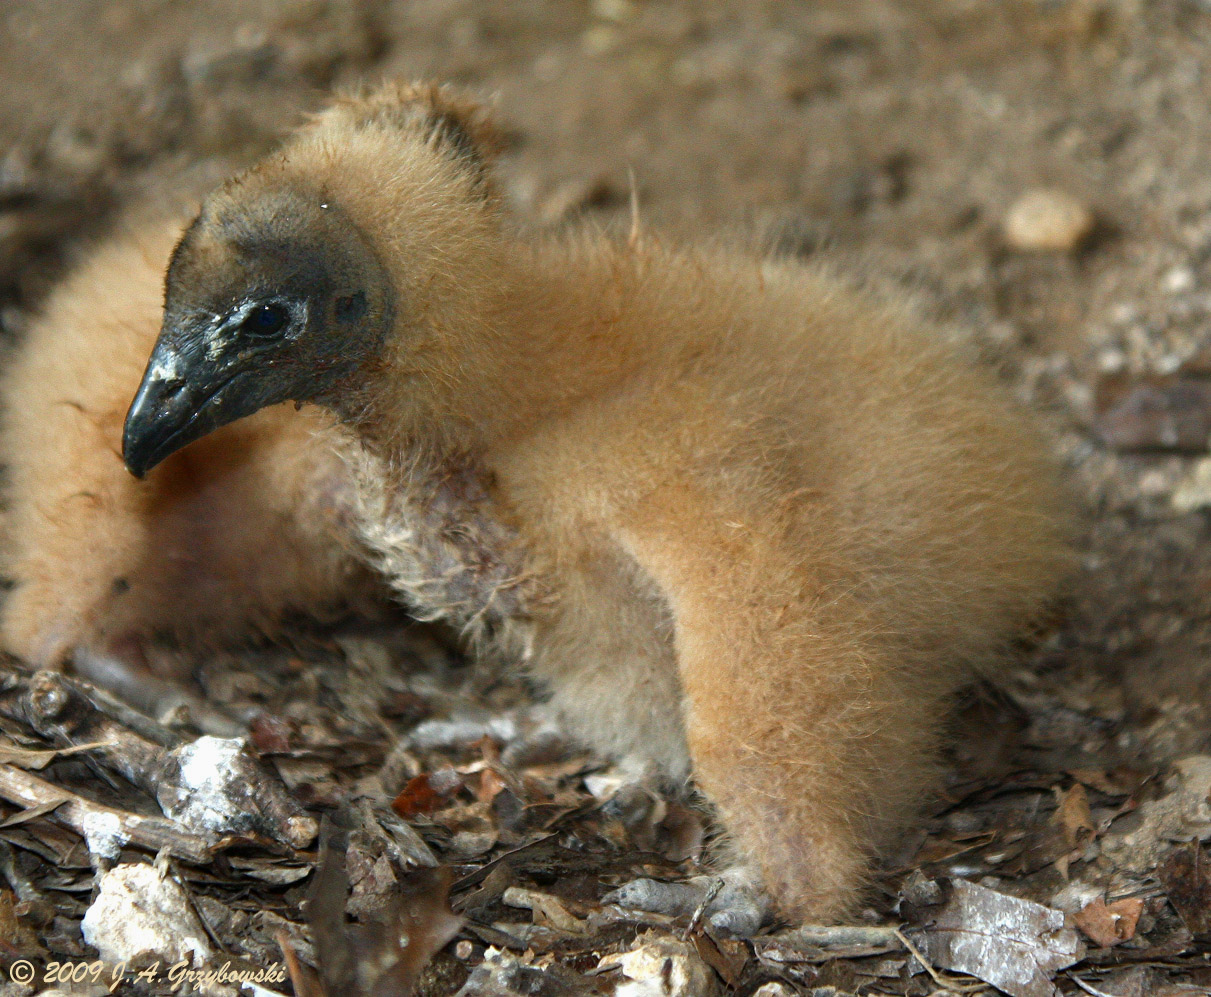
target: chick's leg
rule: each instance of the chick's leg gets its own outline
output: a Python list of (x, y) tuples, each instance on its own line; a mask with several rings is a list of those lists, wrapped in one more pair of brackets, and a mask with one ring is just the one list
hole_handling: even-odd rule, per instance
[(860, 585), (823, 552), (790, 554), (779, 529), (745, 526), (743, 521), (708, 512), (679, 494), (630, 536), (630, 550), (665, 591), (674, 617), (677, 663), (686, 703), (686, 732), (696, 782), (719, 812), (735, 873), (756, 872), (783, 915), (794, 920), (833, 921), (853, 912), (877, 849), (913, 811), (931, 775), (942, 685), (924, 661), (912, 666), (897, 656), (895, 608), (864, 601)]
[(578, 570), (562, 579), (560, 612), (546, 627), (541, 640), (542, 651), (532, 670), (551, 687), (554, 705), (574, 735), (603, 754), (622, 763), (630, 776), (654, 789), (684, 786), (690, 765), (681, 715), (682, 694), (676, 672), (671, 623), (661, 596), (615, 545), (598, 543), (586, 549)]
[(933, 726), (927, 715), (902, 703), (906, 692), (872, 666), (821, 637), (764, 645), (757, 633), (710, 629), (710, 620), (688, 611), (683, 619), (680, 666), (688, 703), (688, 738), (696, 781), (717, 809), (727, 833), (732, 862), (756, 870), (783, 914), (793, 919), (828, 922), (851, 914), (861, 895), (872, 857), (897, 822), (910, 815), (930, 768)]

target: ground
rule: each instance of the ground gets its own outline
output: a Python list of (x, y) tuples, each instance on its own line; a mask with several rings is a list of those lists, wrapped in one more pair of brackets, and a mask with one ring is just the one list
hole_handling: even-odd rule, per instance
[[(782, 252), (826, 256), (872, 279), (900, 284), (938, 321), (967, 328), (1046, 423), (1082, 510), (1082, 565), (1049, 631), (1021, 649), (1000, 687), (974, 690), (956, 712), (949, 782), (871, 897), (870, 937), (712, 942), (702, 931), (654, 918), (644, 925), (600, 906), (601, 893), (645, 865), (667, 877), (692, 872), (700, 821), (678, 805), (629, 799), (602, 808), (584, 790), (590, 772), (604, 793), (611, 774), (527, 733), (526, 711), (505, 690), (468, 678), (428, 633), (300, 637), (298, 648), (212, 663), (201, 672), (203, 687), (218, 703), (261, 709), (254, 742), (308, 804), (331, 803), (354, 783), (418, 822), (428, 850), (455, 869), (454, 906), (466, 920), (420, 986), (427, 993), (453, 992), (483, 959), (486, 945), (513, 955), (500, 957), (471, 984), (547, 987), (542, 993), (611, 992), (618, 968), (583, 976), (612, 952), (660, 952), (666, 967), (710, 965), (690, 988), (750, 993), (773, 980), (792, 992), (927, 993), (958, 978), (925, 973), (883, 925), (902, 924), (937, 972), (962, 969), (1014, 993), (1207, 993), (1211, 890), (1199, 840), (1211, 836), (1211, 5), (1193, 0), (15, 0), (0, 11), (0, 320), (8, 337), (85, 245), (187, 161), (210, 160), (216, 173), (267, 146), (331, 87), (390, 76), (452, 81), (494, 101), (507, 141), (503, 190), (520, 213), (537, 225), (558, 225), (581, 213), (604, 224), (626, 224), (634, 189), (644, 224), (690, 237), (705, 231), (756, 233)], [(94, 889), (77, 837), (36, 816), (7, 830), (0, 822), (0, 866), (17, 896), (0, 893), (0, 921), (45, 958), (88, 960), (77, 925)], [(256, 852), (195, 864), (180, 874), (214, 920), (212, 945), (258, 964), (280, 959), (276, 929), (301, 938), (299, 904), (310, 859), (279, 856), (272, 875)], [(975, 925), (978, 902), (1003, 903), (1008, 895), (1062, 910), (1082, 928), (1083, 956), (1058, 957), (1035, 986), (963, 960), (939, 941), (948, 918)], [(1007, 221), (1030, 191), (1048, 191), (1069, 207), (1053, 249), (1032, 248), (1040, 221), (1022, 232)], [(368, 897), (390, 893), (360, 863), (395, 875), (366, 843), (348, 849), (346, 875)], [(30, 680), (14, 665), (2, 693), (30, 695)], [(508, 957), (542, 976), (502, 983)], [(442, 680), (407, 679), (408, 661), (436, 668)], [(60, 761), (41, 775), (69, 784), (79, 775)], [(963, 881), (977, 882), (1002, 900), (972, 901)]]

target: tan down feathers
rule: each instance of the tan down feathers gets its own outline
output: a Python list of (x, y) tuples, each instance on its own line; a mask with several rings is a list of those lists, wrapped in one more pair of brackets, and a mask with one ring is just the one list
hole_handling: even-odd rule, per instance
[[(343, 421), (362, 538), (376, 566), (418, 613), (449, 618), (476, 636), (483, 651), (521, 662), (548, 687), (571, 727), (599, 750), (644, 761), (675, 780), (690, 775), (718, 810), (734, 865), (759, 876), (787, 917), (829, 921), (853, 911), (872, 860), (912, 818), (932, 781), (946, 697), (979, 671), (995, 671), (1009, 640), (1036, 619), (1069, 564), (1063, 507), (1044, 442), (993, 376), (900, 304), (855, 291), (827, 271), (718, 247), (679, 249), (648, 236), (619, 240), (588, 230), (557, 238), (519, 238), (503, 220), (475, 108), (438, 89), (389, 87), (332, 105), (272, 155), (213, 194), (176, 251), (169, 274), (165, 326), (126, 428), (127, 460), (143, 473), (190, 432), (223, 424), (270, 400), (316, 401)], [(167, 463), (148, 477), (154, 495), (174, 473)], [(65, 502), (81, 485), (47, 482), (46, 489)]]
[(160, 326), (164, 267), (183, 226), (175, 220), (141, 225), (93, 253), (51, 296), (7, 361), (2, 386), (2, 452), (7, 471), (4, 572), (15, 584), (2, 610), (3, 648), (37, 666), (57, 667), (79, 654), (108, 655), (138, 666), (162, 639), (192, 651), (277, 628), (284, 613), (330, 614), (368, 589), (345, 520), (348, 495), (341, 466), (325, 439), (332, 422), (323, 412), (267, 410), (178, 454), (150, 481), (138, 482), (124, 469), (121, 456), (121, 423)]

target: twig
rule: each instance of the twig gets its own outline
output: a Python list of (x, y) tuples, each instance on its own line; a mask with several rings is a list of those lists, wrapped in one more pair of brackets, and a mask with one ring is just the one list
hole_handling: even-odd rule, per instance
[(1105, 992), (1095, 988), (1088, 984), (1080, 978), (1072, 974), (1065, 974), (1083, 990), (1094, 997), (1113, 997)]
[(45, 814), (57, 823), (69, 827), (85, 838), (103, 833), (120, 845), (129, 842), (155, 852), (165, 850), (174, 857), (196, 864), (210, 862), (218, 843), (186, 831), (164, 818), (146, 817), (95, 803), (34, 776), (12, 765), (0, 764), (0, 797), (25, 808), (46, 808)]
[(986, 988), (986, 984), (982, 983), (972, 984), (962, 984), (942, 976), (930, 963), (920, 951), (899, 928), (891, 928), (893, 934), (909, 952), (921, 965), (937, 985), (948, 991), (964, 994), (973, 993)]
[(716, 877), (711, 882), (703, 898), (697, 906), (683, 935), (683, 940), (688, 940), (693, 933), (697, 931), (708, 908), (722, 889), (724, 882), (722, 878)]
[(462, 877), (451, 886), (451, 895), (463, 892), (483, 881), (495, 868), (531, 850), (550, 843), (558, 838), (558, 832), (553, 832), (501, 854), (472, 872)]
[(775, 936), (780, 940), (785, 940), (804, 945), (825, 948), (833, 947), (886, 946), (894, 946), (898, 939), (898, 930), (892, 926), (818, 925), (805, 925)]
[[(157, 720), (151, 721), (142, 717), (123, 702), (129, 703), (150, 717), (163, 718), (185, 711), (189, 722), (204, 733), (222, 737), (236, 737), (244, 732), (243, 725), (214, 704), (178, 683), (163, 680), (150, 669), (128, 661), (99, 654), (77, 650), (74, 658), (75, 672), (97, 686), (86, 691), (94, 705), (116, 719), (148, 736), (156, 728), (163, 733), (150, 737), (169, 748), (178, 739), (173, 731)], [(109, 690), (118, 695), (118, 699), (102, 690)]]
[[(23, 721), (62, 750), (83, 739), (94, 745), (86, 760), (97, 774), (107, 778), (106, 769), (114, 771), (157, 800), (167, 817), (195, 823), (191, 802), (202, 789), (209, 795), (208, 827), (217, 835), (253, 833), (303, 849), (313, 841), (318, 827), (314, 819), (304, 813), (275, 776), (246, 752), (217, 745), (215, 738), (182, 742), (164, 728), (116, 703), (86, 683), (70, 680), (54, 672), (39, 672), (22, 687), (14, 685), (0, 701), (0, 714)], [(199, 777), (195, 764), (187, 774), (184, 762), (210, 750), (207, 763), (216, 767)], [(163, 741), (173, 736), (175, 747), (166, 748)]]
[(42, 895), (18, 864), (11, 845), (6, 841), (0, 839), (0, 872), (6, 880), (19, 900), (24, 901), (31, 901), (41, 899)]
[[(86, 684), (74, 682), (59, 674), (45, 671), (36, 674), (21, 686), (14, 686), (0, 701), (0, 714), (26, 724), (60, 750), (71, 748), (83, 742), (97, 746), (86, 759), (92, 767), (103, 766), (117, 772), (137, 786), (154, 795), (155, 783), (151, 776), (164, 753), (164, 744), (156, 735), (163, 733), (144, 717), (138, 727), (131, 722), (134, 718), (124, 715), (114, 716), (114, 707)], [(133, 713), (126, 707), (124, 713)]]
[(301, 997), (327, 997), (327, 992), (317, 975), (301, 961), (288, 934), (284, 931), (277, 931), (275, 938), (282, 952), (295, 994)]

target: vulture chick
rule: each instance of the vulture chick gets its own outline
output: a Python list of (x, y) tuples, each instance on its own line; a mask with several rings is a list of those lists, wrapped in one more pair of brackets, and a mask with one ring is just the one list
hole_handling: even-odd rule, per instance
[(183, 227), (175, 221), (133, 225), (125, 235), (100, 248), (56, 289), (7, 363), (0, 389), (3, 406), (0, 451), (7, 475), (5, 575), (14, 583), (0, 620), (4, 649), (38, 667), (58, 667), (71, 659), (93, 674), (170, 662), (158, 638), (189, 645), (192, 650), (276, 626), (287, 610), (321, 614), (335, 609), (368, 584), (350, 533), (348, 474), (332, 447), (333, 419), (321, 410), (270, 409), (185, 449), (144, 483), (133, 479), (122, 464), (122, 421), (159, 330), (165, 265)]
[(450, 618), (545, 682), (573, 730), (598, 750), (644, 760), (675, 781), (691, 776), (718, 812), (735, 881), (760, 881), (786, 918), (829, 921), (852, 913), (874, 856), (912, 816), (932, 778), (946, 697), (978, 669), (994, 669), (1008, 640), (1038, 614), (1069, 562), (1056, 476), (1039, 437), (994, 378), (895, 303), (853, 290), (825, 271), (720, 248), (677, 249), (646, 236), (619, 240), (588, 230), (552, 239), (511, 232), (492, 184), (480, 111), (441, 89), (391, 86), (333, 104), (266, 159), (210, 195), (169, 264), (163, 326), (125, 424), (124, 459), (137, 476), (208, 432), (284, 400), (315, 403), (339, 417), (356, 474), (362, 538), (395, 588), (417, 612)]

